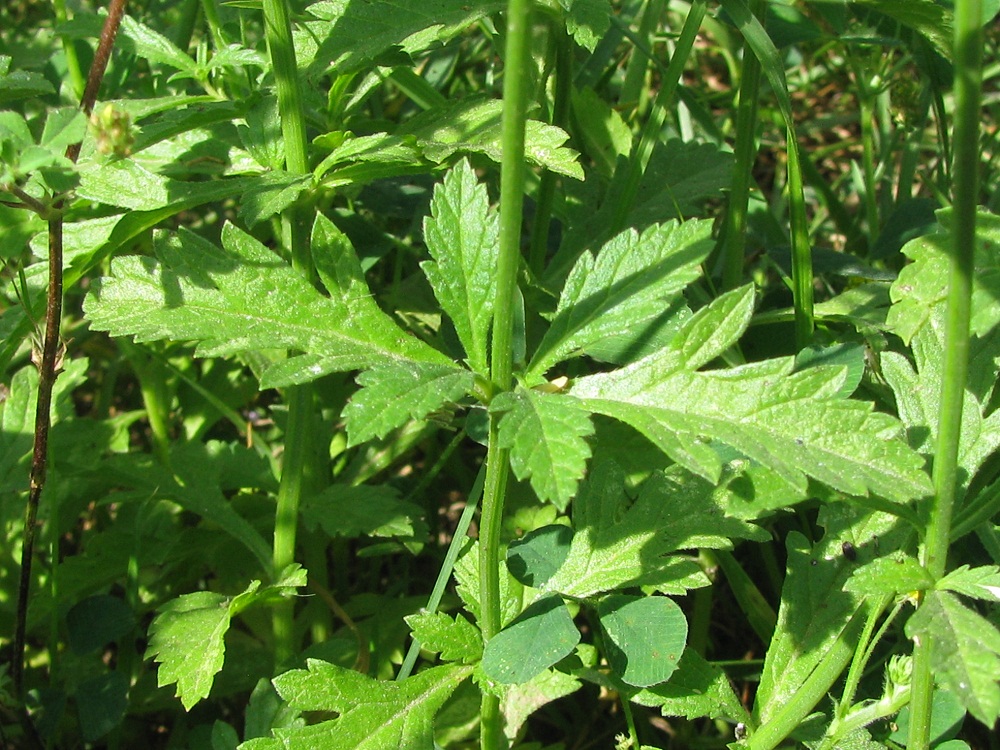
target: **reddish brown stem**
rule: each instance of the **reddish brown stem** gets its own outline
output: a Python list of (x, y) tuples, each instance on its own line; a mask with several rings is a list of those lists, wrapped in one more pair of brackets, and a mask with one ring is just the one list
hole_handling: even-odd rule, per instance
[[(53, 386), (59, 373), (62, 347), (60, 332), (63, 292), (63, 203), (60, 199), (54, 206), (55, 210), (48, 221), (49, 243), (49, 270), (44, 337), (40, 359), (36, 361), (39, 377), (28, 501), (26, 506), (11, 667), (11, 676), (14, 694), (23, 700), (24, 657), (26, 641), (26, 617), (31, 578), (31, 568), (37, 528), (37, 512), (46, 477)], [(108, 16), (104, 24), (81, 103), (81, 108), (88, 116), (93, 108), (125, 9), (126, 0), (111, 0)], [(77, 143), (67, 147), (66, 156), (75, 162), (79, 155), (81, 144)], [(30, 720), (25, 725), (30, 738), (33, 734)]]

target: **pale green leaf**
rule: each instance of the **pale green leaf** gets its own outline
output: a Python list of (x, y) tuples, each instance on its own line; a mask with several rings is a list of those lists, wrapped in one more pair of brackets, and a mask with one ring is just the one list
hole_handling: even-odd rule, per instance
[(927, 570), (914, 559), (902, 552), (894, 552), (874, 559), (856, 569), (845, 585), (843, 590), (863, 596), (872, 596), (906, 594), (927, 589), (933, 587), (934, 582)]
[(677, 668), (686, 645), (688, 629), (686, 618), (678, 605), (665, 596), (643, 596), (612, 594), (600, 600), (597, 607), (599, 619), (606, 636), (605, 647), (610, 666), (626, 684), (643, 688), (667, 681)]
[(81, 142), (86, 134), (87, 126), (87, 117), (78, 107), (63, 107), (52, 110), (48, 113), (40, 140), (40, 144), (53, 151), (64, 150), (72, 144)]
[(948, 574), (937, 583), (936, 589), (953, 591), (974, 598), (994, 602), (1000, 601), (1000, 567), (994, 565), (971, 568), (967, 565), (963, 565)]
[(193, 75), (197, 69), (195, 61), (166, 37), (158, 32), (126, 15), (122, 17), (120, 37), (127, 49), (130, 45), (134, 53), (152, 62), (164, 64)]
[(131, 158), (124, 158), (101, 164), (87, 161), (79, 166), (80, 183), (76, 190), (77, 196), (101, 203), (137, 211), (154, 210), (168, 205), (173, 200), (184, 197), (185, 183), (154, 174)]
[(626, 494), (621, 470), (613, 464), (601, 463), (594, 466), (573, 505), (574, 535), (565, 561), (556, 573), (540, 586), (541, 590), (557, 592), (576, 598), (588, 598), (609, 590), (638, 586), (651, 586), (661, 589), (691, 576), (691, 569), (680, 558), (670, 558), (671, 553), (688, 548), (731, 548), (733, 538), (767, 539), (765, 531), (739, 520), (724, 517), (716, 499), (712, 485), (675, 467), (667, 472), (655, 474), (641, 486), (638, 496), (633, 503)]
[(654, 226), (639, 234), (633, 230), (627, 230), (613, 238), (594, 256), (587, 251), (581, 255), (566, 281), (552, 322), (533, 356), (528, 369), (531, 376), (538, 378), (557, 362), (584, 352), (626, 328), (640, 332), (658, 319), (671, 302), (699, 273), (699, 266), (711, 249), (709, 221), (690, 221), (682, 224), (675, 222)]
[(677, 670), (666, 683), (643, 690), (632, 697), (632, 701), (641, 705), (658, 707), (664, 716), (680, 716), (689, 719), (726, 719), (733, 722), (749, 722), (749, 715), (734, 692), (728, 678), (724, 672), (691, 649), (685, 649), (680, 659)]
[(489, 211), (489, 199), (485, 187), (477, 182), (476, 175), (467, 161), (463, 161), (447, 174), (443, 183), (435, 189), (431, 204), (431, 214), (424, 222), (424, 235), (428, 250), (434, 260), (425, 262), (421, 266), (444, 312), (450, 317), (465, 350), (470, 367), (477, 373), (488, 375), (487, 353), (495, 293), (499, 227), (497, 213)]
[(931, 656), (933, 673), (940, 684), (958, 697), (972, 715), (988, 726), (992, 726), (1000, 715), (1000, 632), (991, 622), (963, 604), (954, 595), (944, 591), (929, 591), (916, 612), (908, 621), (905, 630), (907, 636), (932, 643)]
[[(222, 356), (250, 350), (281, 348), (296, 349), (335, 361), (338, 369), (355, 369), (407, 359), (445, 364), (447, 358), (399, 328), (377, 305), (368, 292), (356, 257), (338, 257), (337, 293), (325, 298), (284, 260), (229, 223), (223, 228), (224, 251), (185, 229), (174, 235), (158, 234), (155, 244), (158, 260), (133, 256), (114, 259), (110, 275), (94, 285), (85, 302), (85, 310), (94, 328), (116, 335), (132, 335), (139, 341), (167, 339), (196, 341), (199, 356)], [(330, 221), (318, 215), (316, 235)]]
[(251, 228), (257, 224), (274, 216), (293, 204), (310, 185), (311, 179), (308, 175), (297, 175), (282, 171), (270, 171), (258, 175), (254, 185), (241, 196), (238, 215)]
[(437, 653), (446, 661), (459, 661), (470, 663), (480, 660), (483, 648), (482, 639), (478, 629), (460, 614), (453, 616), (438, 612), (439, 613), (420, 613), (404, 618), (413, 631), (413, 635), (420, 643), (422, 649)]
[[(940, 230), (908, 242), (902, 250), (913, 262), (902, 269), (890, 292), (893, 303), (887, 318), (889, 327), (908, 344), (922, 327), (934, 318), (943, 319), (948, 283), (949, 258), (952, 251), (951, 227), (952, 209), (941, 209), (937, 214)], [(975, 250), (970, 329), (973, 334), (982, 337), (1000, 322), (1000, 305), (995, 304), (1000, 297), (1000, 217), (983, 210), (977, 216), (976, 246)]]
[(690, 367), (684, 352), (697, 352), (695, 362), (703, 358), (698, 345), (714, 334), (699, 323), (717, 310), (732, 308), (728, 317), (720, 316), (720, 327), (729, 334), (704, 343), (706, 356), (723, 350), (739, 336), (742, 326), (725, 323), (731, 318), (746, 325), (746, 310), (739, 295), (728, 294), (715, 300), (705, 312), (689, 321), (667, 349), (618, 370), (580, 378), (568, 393), (582, 400), (586, 409), (627, 422), (661, 448), (670, 458), (710, 481), (719, 480), (723, 464), (713, 441), (776, 472), (797, 491), (805, 491), (808, 476), (848, 494), (865, 496), (870, 492), (900, 503), (930, 493), (930, 483), (922, 468), (923, 460), (899, 439), (900, 425), (890, 416), (873, 410), (872, 404), (837, 397), (845, 379), (842, 368), (810, 368), (794, 373), (792, 358), (763, 361), (733, 368), (700, 372)]
[(487, 642), (483, 655), (482, 668), (487, 677), (502, 684), (521, 684), (527, 682), (572, 652), (580, 639), (580, 635), (565, 604), (559, 596), (545, 596), (532, 603), (511, 623)]
[(354, 395), (343, 411), (349, 439), (347, 445), (358, 445), (375, 437), (382, 438), (408, 421), (422, 419), (439, 408), (458, 401), (472, 389), (475, 377), (470, 371), (450, 365), (421, 362), (405, 361), (372, 368), (359, 375), (357, 381), (361, 388)]
[[(448, 104), (444, 109), (432, 109), (413, 118), (396, 132), (401, 137), (414, 139), (427, 158), (434, 162), (442, 162), (457, 153), (482, 153), (496, 163), (500, 163), (502, 154), (501, 119), (502, 101), (471, 96)], [(569, 137), (565, 130), (531, 119), (525, 121), (525, 157), (528, 162), (577, 179), (583, 179), (583, 172), (578, 162), (577, 153), (564, 145)]]
[(566, 673), (553, 669), (548, 669), (524, 683), (508, 687), (501, 699), (505, 735), (513, 742), (529, 716), (547, 704), (553, 701), (576, 692), (581, 686), (580, 680)]
[(574, 398), (530, 390), (502, 393), (491, 402), (490, 409), (495, 412), (505, 412), (499, 423), (498, 436), (501, 447), (509, 449), (512, 470), (519, 480), (528, 479), (540, 500), (554, 503), (559, 509), (565, 509), (576, 491), (576, 487), (585, 470), (591, 452), (585, 438), (594, 431), (589, 415)]
[(160, 608), (149, 629), (150, 641), (146, 656), (154, 658), (160, 665), (157, 674), (157, 684), (161, 687), (177, 682), (177, 694), (187, 711), (209, 695), (215, 675), (222, 669), (224, 658), (224, 636), (230, 625), (229, 601), (223, 595), (212, 592), (203, 591), (182, 596), (169, 602)]
[[(454, 565), (454, 576), (456, 583), (456, 590), (469, 613), (477, 620), (481, 619), (478, 542), (473, 542)], [(523, 587), (508, 571), (505, 565), (500, 569), (500, 598), (501, 624), (505, 625), (521, 612), (523, 605), (522, 599)]]
[(472, 672), (472, 666), (453, 664), (434, 667), (401, 681), (393, 682), (373, 679), (354, 671), (310, 658), (306, 670), (293, 670), (277, 676), (273, 682), (279, 694), (291, 707), (300, 711), (337, 712), (338, 718), (306, 727), (275, 728), (273, 732), (276, 742), (261, 746), (295, 750), (398, 750), (402, 748), (433, 748), (434, 716), (453, 692)]

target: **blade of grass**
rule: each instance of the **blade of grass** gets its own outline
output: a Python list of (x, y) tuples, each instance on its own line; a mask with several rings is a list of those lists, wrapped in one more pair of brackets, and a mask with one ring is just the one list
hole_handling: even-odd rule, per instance
[[(933, 466), (934, 491), (927, 514), (926, 532), (921, 553), (921, 560), (935, 581), (944, 575), (950, 541), (952, 515), (956, 496), (961, 419), (968, 368), (969, 332), (975, 242), (978, 184), (980, 113), (982, 97), (982, 54), (984, 37), (981, 25), (982, 0), (958, 0), (955, 5), (954, 36), (955, 99), (954, 122), (953, 208), (954, 215), (945, 334), (942, 387), (937, 440)], [(934, 682), (931, 666), (933, 642), (922, 638), (914, 647), (911, 713), (907, 747), (911, 750), (924, 750), (928, 747)]]

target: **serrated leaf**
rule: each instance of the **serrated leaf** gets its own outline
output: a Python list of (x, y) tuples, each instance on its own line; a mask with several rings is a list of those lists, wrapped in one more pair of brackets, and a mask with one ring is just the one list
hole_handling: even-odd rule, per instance
[(844, 590), (855, 594), (872, 596), (904, 594), (916, 591), (921, 591), (933, 587), (934, 582), (927, 570), (914, 559), (901, 552), (895, 552), (875, 559), (856, 569), (845, 585)]
[[(893, 304), (887, 318), (887, 325), (908, 344), (918, 331), (934, 317), (943, 318), (947, 294), (949, 258), (952, 251), (951, 226), (953, 214), (951, 209), (942, 209), (936, 213), (940, 226), (939, 230), (906, 243), (901, 251), (914, 262), (903, 268), (889, 291)], [(977, 215), (976, 240), (972, 286), (970, 331), (975, 335), (983, 337), (1000, 322), (1000, 306), (994, 303), (1000, 296), (1000, 217), (981, 210)]]
[(489, 200), (485, 186), (479, 184), (469, 163), (464, 160), (446, 175), (444, 182), (435, 189), (431, 204), (431, 214), (424, 222), (424, 235), (428, 250), (434, 260), (420, 264), (442, 308), (452, 321), (464, 348), (471, 368), (484, 376), (488, 374), (487, 351), (493, 312), (492, 305), (495, 295), (499, 224), (497, 215), (489, 210)]
[(320, 527), (328, 536), (353, 538), (364, 536), (387, 537), (412, 537), (423, 512), (419, 506), (401, 499), (397, 490), (387, 485), (364, 485), (352, 486), (335, 483), (319, 494), (310, 496), (304, 500), (300, 511), (305, 524), (311, 528)]
[(300, 711), (338, 712), (339, 718), (306, 727), (274, 728), (273, 733), (276, 741), (260, 747), (287, 748), (291, 750), (314, 750), (321, 747), (327, 750), (397, 750), (401, 748), (429, 748), (433, 746), (433, 717), (452, 693), (472, 672), (472, 666), (452, 664), (433, 667), (401, 681), (393, 682), (373, 679), (354, 671), (309, 658), (306, 670), (293, 670), (275, 677), (274, 684), (281, 697), (292, 707)]
[[(455, 564), (453, 575), (456, 581), (456, 590), (469, 613), (478, 620), (481, 620), (478, 550), (478, 542), (473, 542)], [(509, 574), (505, 565), (500, 569), (500, 595), (501, 625), (505, 625), (521, 612), (523, 605), (522, 598), (523, 586)]]
[(554, 504), (561, 510), (565, 509), (573, 496), (591, 453), (589, 446), (584, 438), (594, 432), (587, 410), (580, 408), (579, 402), (569, 397), (530, 390), (519, 390), (498, 395), (490, 405), (491, 411), (505, 412), (499, 423), (498, 436), (500, 446), (510, 450), (510, 463), (515, 476), (521, 480), (529, 479), (533, 488), (540, 499)]
[(663, 596), (643, 596), (612, 594), (600, 600), (597, 607), (600, 623), (607, 637), (605, 647), (610, 666), (626, 684), (642, 688), (667, 681), (677, 668), (686, 645), (688, 628), (683, 611), (670, 599)]
[(421, 613), (404, 618), (423, 649), (440, 654), (442, 659), (449, 661), (459, 661), (470, 663), (477, 661), (481, 658), (483, 649), (482, 639), (478, 629), (461, 615), (452, 616), (442, 613)]
[(197, 72), (196, 62), (166, 37), (127, 15), (122, 17), (121, 32), (122, 41), (126, 47), (132, 46), (132, 51), (139, 56), (153, 62), (164, 64), (193, 75)]
[(482, 668), (487, 677), (502, 684), (521, 684), (527, 682), (572, 652), (580, 639), (580, 635), (565, 604), (559, 596), (545, 596), (532, 603), (511, 623), (486, 643), (483, 655)]
[(629, 229), (609, 241), (595, 257), (588, 252), (581, 255), (566, 281), (552, 322), (534, 354), (528, 369), (529, 377), (539, 378), (554, 364), (600, 344), (606, 338), (617, 335), (624, 328), (640, 331), (657, 319), (677, 294), (698, 276), (700, 264), (712, 248), (709, 241), (710, 223), (706, 221), (692, 221), (681, 224), (673, 222), (649, 228), (641, 234)]
[(590, 51), (594, 51), (599, 40), (603, 37), (610, 25), (610, 17), (612, 13), (608, 0), (559, 0), (559, 4), (566, 10), (566, 29), (578, 44)]
[(983, 566), (971, 568), (967, 565), (963, 565), (948, 574), (937, 583), (936, 589), (952, 591), (974, 598), (993, 602), (1000, 601), (1000, 566)]
[(703, 718), (724, 719), (734, 722), (749, 722), (749, 715), (735, 694), (725, 673), (691, 649), (685, 649), (679, 663), (678, 668), (667, 683), (643, 690), (632, 697), (632, 701), (641, 705), (659, 707), (663, 716), (679, 716), (689, 719)]
[[(160, 609), (150, 626), (150, 643), (145, 657), (154, 659), (161, 664), (157, 673), (157, 684), (161, 687), (177, 682), (177, 693), (185, 709), (189, 710), (209, 694), (215, 675), (222, 669), (224, 658), (224, 636), (230, 625), (230, 614), (227, 597), (213, 592), (204, 591), (185, 595), (169, 602)], [(192, 648), (192, 644), (198, 644), (198, 648)]]
[(716, 442), (776, 472), (797, 491), (805, 491), (808, 476), (848, 494), (865, 496), (870, 492), (901, 503), (930, 493), (930, 480), (922, 470), (923, 460), (898, 439), (899, 425), (891, 416), (874, 411), (872, 404), (837, 397), (845, 379), (842, 369), (812, 368), (794, 373), (792, 358), (770, 360), (727, 369), (699, 372), (690, 368), (684, 352), (698, 352), (695, 362), (703, 358), (697, 344), (712, 333), (699, 325), (715, 309), (731, 309), (729, 316), (719, 317), (719, 329), (726, 329), (730, 336), (715, 338), (704, 354), (715, 353), (732, 344), (742, 331), (740, 325), (729, 325), (730, 318), (746, 323), (746, 308), (732, 303), (739, 298), (731, 293), (715, 300), (700, 317), (691, 318), (667, 349), (612, 372), (579, 378), (569, 390), (590, 410), (630, 424), (682, 466), (714, 483), (720, 478), (723, 463), (711, 443)]
[(931, 651), (932, 669), (936, 680), (959, 698), (969, 712), (987, 726), (992, 726), (1000, 715), (1000, 632), (991, 622), (967, 607), (954, 595), (944, 591), (929, 591), (917, 611), (908, 621), (905, 628), (906, 635), (911, 638), (918, 638), (933, 644)]
[(282, 171), (272, 171), (258, 175), (254, 185), (241, 196), (238, 215), (246, 223), (249, 228), (276, 215), (294, 203), (304, 191), (310, 187), (311, 175), (297, 175)]
[(360, 388), (345, 407), (343, 413), (347, 428), (349, 446), (361, 444), (375, 437), (382, 438), (408, 421), (421, 419), (445, 405), (459, 401), (473, 388), (474, 376), (470, 371), (450, 365), (411, 361), (379, 366), (363, 372), (357, 379)]
[(714, 496), (712, 485), (675, 467), (665, 473), (655, 474), (641, 486), (638, 496), (633, 503), (624, 491), (624, 476), (616, 464), (600, 463), (594, 467), (573, 504), (574, 534), (566, 560), (556, 573), (540, 586), (541, 590), (557, 592), (576, 598), (585, 598), (614, 589), (638, 586), (662, 587), (690, 574), (690, 569), (669, 558), (670, 553), (689, 548), (731, 548), (731, 539), (742, 538), (766, 539), (765, 531), (739, 520), (724, 517)]
[(87, 118), (78, 107), (63, 107), (49, 112), (46, 118), (44, 129), (39, 144), (55, 152), (63, 152), (70, 145), (82, 141), (86, 133), (87, 125)]
[[(278, 256), (229, 223), (223, 228), (224, 251), (185, 229), (174, 235), (158, 234), (154, 245), (160, 260), (134, 257), (117, 258), (112, 262), (111, 275), (97, 282), (85, 301), (85, 311), (95, 329), (108, 331), (113, 335), (132, 335), (139, 341), (167, 339), (196, 341), (198, 356), (222, 356), (255, 349), (287, 348), (325, 357), (342, 370), (367, 367), (402, 360), (446, 363), (448, 358), (401, 330), (378, 306), (368, 292), (356, 257), (337, 258), (336, 294), (327, 299)], [(328, 219), (319, 214), (313, 236), (322, 236)]]

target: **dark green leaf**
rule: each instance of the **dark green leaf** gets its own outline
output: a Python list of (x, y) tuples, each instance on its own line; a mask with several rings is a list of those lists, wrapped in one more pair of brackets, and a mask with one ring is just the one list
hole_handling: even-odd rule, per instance
[(644, 688), (667, 681), (677, 668), (686, 645), (688, 628), (684, 614), (672, 600), (663, 596), (641, 596), (613, 594), (600, 600), (597, 609), (601, 625), (607, 637), (606, 648), (610, 665), (626, 684)]
[(519, 684), (527, 682), (572, 652), (580, 639), (580, 635), (565, 604), (559, 596), (545, 596), (531, 604), (509, 625), (486, 643), (482, 664), (483, 671), (491, 679), (502, 684)]
[(555, 574), (565, 561), (568, 555), (574, 531), (568, 526), (561, 524), (555, 524), (533, 530), (520, 539), (511, 542), (507, 551), (507, 565), (511, 575), (526, 586), (537, 588), (541, 586)]

